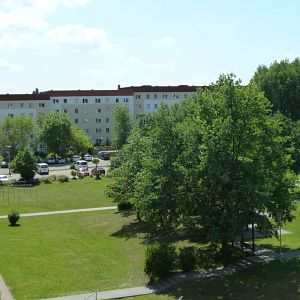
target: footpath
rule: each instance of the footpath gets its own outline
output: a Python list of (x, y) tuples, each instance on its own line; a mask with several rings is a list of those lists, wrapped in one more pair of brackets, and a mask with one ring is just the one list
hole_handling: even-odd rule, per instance
[(268, 249), (257, 247), (255, 255), (237, 261), (236, 263), (224, 268), (210, 269), (199, 272), (193, 272), (176, 274), (155, 283), (145, 286), (123, 289), (104, 291), (95, 291), (94, 293), (73, 295), (63, 297), (49, 298), (40, 300), (85, 300), (116, 299), (157, 293), (161, 292), (170, 287), (185, 281), (213, 277), (224, 276), (250, 267), (259, 263), (268, 262), (275, 260), (291, 259), (300, 256), (300, 251), (293, 251), (280, 254)]

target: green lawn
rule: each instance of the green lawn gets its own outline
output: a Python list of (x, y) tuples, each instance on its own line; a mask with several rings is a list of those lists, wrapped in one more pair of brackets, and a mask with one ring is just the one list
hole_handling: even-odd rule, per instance
[[(297, 209), (295, 213), (296, 218), (290, 223), (285, 224), (282, 228), (290, 232), (290, 234), (283, 234), (282, 237), (282, 251), (288, 251), (300, 249), (300, 202), (297, 202)], [(276, 251), (279, 251), (279, 240), (274, 237), (273, 238), (261, 239), (256, 240), (256, 243), (273, 249)]]
[(288, 300), (295, 300), (300, 299), (300, 258), (282, 262), (273, 262), (263, 265), (261, 264), (239, 272), (229, 276), (198, 280), (181, 284), (171, 288), (159, 295), (144, 296), (131, 298), (126, 298), (129, 300), (176, 300), (183, 295), (183, 300), (213, 300), (217, 299), (228, 300), (238, 299), (249, 300), (257, 299)]
[(96, 180), (93, 178), (85, 178), (80, 180), (70, 180), (69, 182), (65, 183), (54, 182), (50, 184), (43, 183), (33, 188), (11, 187), (4, 186), (0, 187), (0, 215), (4, 215), (14, 210), (16, 210), (21, 213), (35, 212), (61, 210), (107, 206), (113, 205), (112, 200), (105, 195), (105, 188), (110, 179), (106, 178), (100, 180)]
[(116, 234), (122, 227), (128, 225), (132, 221), (132, 217), (126, 218), (115, 212), (106, 211), (102, 212), (82, 213), (24, 218), (20, 220), (21, 227), (9, 227), (7, 220), (0, 220), (0, 247), (1, 251), (0, 272), (11, 289), (14, 297), (18, 300), (25, 299), (34, 299), (52, 297), (62, 295), (88, 292), (99, 289), (116, 289), (142, 285), (146, 283), (147, 279), (143, 273), (143, 260), (144, 246), (139, 237), (126, 237)]

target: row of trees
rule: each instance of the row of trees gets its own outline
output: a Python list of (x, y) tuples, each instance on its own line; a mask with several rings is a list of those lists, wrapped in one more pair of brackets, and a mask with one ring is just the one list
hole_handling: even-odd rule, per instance
[(46, 145), (48, 153), (52, 153), (58, 156), (66, 156), (69, 151), (76, 153), (84, 153), (91, 149), (93, 145), (89, 137), (85, 135), (81, 129), (72, 124), (69, 118), (66, 114), (55, 112), (44, 114), (40, 114), (35, 120), (27, 116), (5, 117), (0, 126), (0, 148), (2, 155), (7, 157), (9, 152), (10, 157), (13, 158), (17, 155), (18, 151), (25, 148), (31, 148), (35, 153), (38, 148), (38, 144), (42, 143)]
[(170, 107), (162, 105), (157, 113), (141, 117), (132, 132), (127, 143), (119, 152), (114, 162), (112, 173), (113, 181), (109, 188), (109, 193), (117, 203), (131, 201), (138, 218), (150, 223), (158, 230), (176, 228), (180, 225), (202, 228), (211, 242), (221, 243), (223, 252), (227, 251), (228, 242), (234, 239), (251, 222), (256, 222), (261, 230), (274, 233), (280, 217), (282, 222), (291, 221), (294, 205), (289, 196), (289, 187), (293, 184), (294, 176), (290, 170), (293, 150), (290, 137), (287, 133), (285, 119), (281, 114), (272, 112), (272, 107), (254, 82), (245, 87), (232, 75), (222, 75), (217, 82), (204, 91), (198, 91), (196, 97)]

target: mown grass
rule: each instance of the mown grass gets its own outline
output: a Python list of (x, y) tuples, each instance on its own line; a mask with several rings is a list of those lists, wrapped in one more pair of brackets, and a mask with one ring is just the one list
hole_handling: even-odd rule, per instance
[(82, 213), (24, 218), (20, 220), (21, 226), (15, 227), (8, 226), (7, 220), (0, 220), (0, 247), (1, 251), (0, 272), (11, 289), (15, 299), (36, 299), (88, 292), (99, 289), (110, 289), (125, 288), (131, 286), (137, 286), (145, 284), (147, 280), (143, 272), (143, 263), (144, 245), (138, 235), (133, 238), (123, 237), (115, 233), (123, 226), (131, 224), (133, 217), (125, 218), (115, 212), (102, 212)]
[(209, 278), (183, 283), (170, 288), (159, 295), (153, 295), (130, 298), (127, 300), (172, 300), (179, 299), (182, 295), (184, 300), (213, 300), (217, 299), (228, 300), (236, 299), (251, 300), (255, 299), (290, 300), (295, 300), (300, 299), (300, 258), (281, 262), (278, 261), (255, 266), (248, 269), (229, 276), (214, 278)]
[[(297, 202), (296, 204), (295, 219), (290, 223), (286, 223), (283, 227), (283, 229), (288, 231), (290, 233), (286, 234), (282, 234), (281, 236), (282, 248), (283, 253), (285, 251), (297, 250), (300, 249), (300, 202)], [(273, 238), (260, 239), (256, 239), (256, 243), (265, 247), (271, 248), (276, 251), (279, 251), (279, 247), (280, 245), (279, 240), (275, 237), (271, 237)]]
[(4, 215), (14, 210), (22, 213), (48, 211), (73, 209), (97, 207), (114, 205), (109, 197), (105, 193), (105, 188), (109, 181), (108, 177), (101, 180), (96, 180), (93, 178), (83, 178), (85, 179), (71, 180), (65, 183), (60, 183), (56, 181), (50, 184), (42, 183), (32, 188), (21, 187), (1, 186), (0, 189), (0, 215)]

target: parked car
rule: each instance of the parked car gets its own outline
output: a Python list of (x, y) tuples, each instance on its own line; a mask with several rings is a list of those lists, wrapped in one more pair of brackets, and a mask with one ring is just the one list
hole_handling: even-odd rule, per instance
[(84, 155), (83, 159), (87, 161), (92, 161), (93, 157), (89, 154), (85, 154), (87, 155)]
[(49, 164), (55, 164), (56, 163), (56, 159), (51, 157), (49, 157), (48, 159), (47, 157), (46, 163)]
[(74, 163), (75, 162), (81, 159), (80, 158), (78, 155), (73, 155), (71, 159)]
[(56, 160), (57, 163), (60, 164), (65, 164), (66, 161), (65, 158), (58, 157)]
[(48, 164), (44, 163), (38, 163), (37, 166), (37, 173), (41, 175), (45, 174), (48, 175), (49, 173), (49, 169)]
[(89, 176), (90, 174), (88, 169), (86, 168), (79, 168), (77, 171), (77, 175), (83, 174), (81, 175), (85, 176)]
[(88, 165), (87, 161), (83, 160), (77, 160), (74, 165), (75, 169), (78, 170), (81, 168), (83, 168), (88, 169)]
[(91, 170), (91, 174), (94, 175), (96, 175), (96, 172), (100, 172), (98, 173), (105, 175), (106, 171), (105, 173), (105, 169), (99, 166), (96, 167)]
[(105, 160), (109, 160), (110, 158), (110, 154), (106, 152), (101, 152), (99, 157), (101, 158), (99, 159)]
[(6, 161), (2, 161), (1, 166), (1, 168), (8, 168), (8, 162)]
[(0, 181), (1, 183), (9, 180), (9, 177), (6, 175), (0, 175)]

